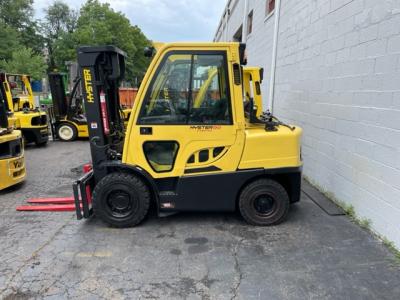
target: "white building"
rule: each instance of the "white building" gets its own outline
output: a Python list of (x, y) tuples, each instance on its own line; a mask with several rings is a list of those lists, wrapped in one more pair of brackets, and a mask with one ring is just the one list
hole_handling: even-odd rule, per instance
[(229, 0), (215, 35), (215, 41), (241, 40), (247, 44), (249, 65), (263, 66), (265, 70), (263, 89), (265, 105), (271, 105), (270, 89), (271, 65), (273, 58), (275, 18), (279, 20), (276, 48), (276, 67), (274, 87), (273, 114), (304, 128), (303, 146), (304, 174), (309, 180), (341, 201), (354, 207), (358, 217), (370, 220), (374, 231), (392, 241), (400, 248), (400, 0), (281, 0), (279, 12), (279, 0)]

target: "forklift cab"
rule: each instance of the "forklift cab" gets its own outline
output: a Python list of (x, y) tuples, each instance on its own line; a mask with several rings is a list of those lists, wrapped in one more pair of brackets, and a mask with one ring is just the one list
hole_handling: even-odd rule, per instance
[(24, 139), (27, 143), (33, 142), (37, 145), (45, 145), (48, 141), (47, 115), (46, 112), (42, 111), (37, 107), (35, 107), (32, 89), (31, 88), (29, 75), (19, 74), (9, 74), (1, 72), (0, 75), (0, 79), (1, 89), (7, 102), (8, 110), (13, 113), (13, 116), (22, 132)]
[(83, 98), (81, 91), (81, 80), (80, 78), (76, 78), (73, 89), (72, 89), (71, 93), (68, 93), (67, 96), (69, 106), (69, 109), (67, 113), (67, 117), (68, 119), (72, 119), (79, 123), (87, 123), (87, 122), (84, 109)]
[(11, 89), (12, 99), (14, 106), (14, 110), (18, 111), (19, 110), (29, 110), (34, 109), (35, 105), (34, 106), (34, 101), (33, 94), (30, 83), (30, 76), (22, 74), (7, 74), (7, 80)]
[(244, 45), (237, 43), (173, 43), (160, 46), (154, 56), (138, 92), (125, 135), (119, 111), (118, 86), (124, 75), (125, 67), (125, 53), (113, 46), (97, 47), (83, 47), (78, 50), (78, 62), (82, 72), (84, 96), (89, 127), (93, 170), (73, 184), (78, 218), (87, 217), (93, 212), (110, 224), (122, 227), (135, 225), (142, 221), (148, 210), (150, 201), (154, 201), (160, 214), (184, 211), (232, 211), (239, 209), (245, 220), (253, 225), (270, 225), (279, 223), (285, 218), (290, 204), (299, 201), (301, 172), (300, 145), (301, 129), (285, 125), (281, 122), (267, 123), (275, 130), (267, 130), (266, 122), (253, 123), (246, 121), (244, 108), (243, 85)]

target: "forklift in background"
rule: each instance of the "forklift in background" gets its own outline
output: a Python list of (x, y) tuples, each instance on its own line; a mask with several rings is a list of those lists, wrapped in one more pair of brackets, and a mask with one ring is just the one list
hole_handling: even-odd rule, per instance
[(6, 107), (8, 111), (13, 113), (13, 116), (17, 119), (24, 138), (27, 143), (31, 143), (33, 142), (37, 145), (45, 145), (48, 141), (48, 133), (47, 116), (46, 112), (42, 111), (37, 107), (35, 107), (32, 89), (31, 88), (29, 75), (19, 74), (8, 74), (4, 73), (0, 73), (0, 88), (2, 93), (5, 97)]
[[(85, 138), (89, 137), (87, 124), (87, 120), (85, 115), (81, 90), (81, 78), (77, 77), (71, 93), (67, 96), (67, 92), (65, 86), (65, 81), (61, 73), (49, 73), (48, 77), (52, 98), (52, 106), (49, 110), (50, 122), (52, 131), (53, 139), (57, 138), (63, 141), (72, 141), (78, 138)], [(130, 116), (131, 108), (123, 108), (121, 111), (126, 126)]]
[[(6, 188), (24, 181), (26, 175), (23, 143), (21, 131), (15, 129), (16, 119), (12, 117), (12, 113), (8, 112), (6, 99), (4, 94), (0, 89), (0, 191)], [(13, 123), (9, 123), (10, 119)]]
[(64, 79), (62, 73), (49, 73), (48, 75), (53, 105), (49, 110), (50, 123), (52, 131), (53, 139), (57, 138), (63, 141), (72, 141), (78, 138), (86, 138), (90, 135), (88, 134), (87, 121), (84, 112), (80, 87), (80, 77), (76, 78), (73, 88), (69, 96), (67, 96)]
[(141, 85), (125, 132), (119, 109), (118, 87), (125, 73), (125, 52), (113, 46), (93, 47), (82, 47), (78, 49), (78, 61), (83, 81), (83, 93), (89, 127), (89, 135), (93, 169), (73, 184), (75, 206), (78, 219), (90, 217), (93, 213), (105, 222), (118, 227), (134, 226), (140, 223), (148, 213), (151, 201), (155, 204), (160, 216), (182, 211), (231, 211), (238, 210), (247, 222), (254, 225), (271, 225), (281, 223), (287, 215), (290, 204), (300, 200), (300, 190), (302, 163), (300, 151), (301, 129), (281, 122), (269, 113), (259, 114), (249, 84), (248, 91), (250, 105), (244, 108), (245, 90), (243, 86), (245, 57), (245, 45), (237, 43), (169, 43), (147, 51), (153, 58)]

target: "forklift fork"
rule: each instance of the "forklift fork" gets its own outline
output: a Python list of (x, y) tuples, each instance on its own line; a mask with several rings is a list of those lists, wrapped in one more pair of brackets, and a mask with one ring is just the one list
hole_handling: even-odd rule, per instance
[(84, 176), (83, 176), (73, 184), (74, 197), (61, 197), (39, 198), (34, 198), (27, 200), (28, 203), (33, 205), (21, 205), (16, 208), (17, 211), (51, 211), (55, 212), (68, 211), (76, 211), (78, 219), (87, 218), (92, 214), (91, 203), (92, 205), (91, 191), (94, 184), (94, 178), (91, 164), (85, 164), (83, 167)]

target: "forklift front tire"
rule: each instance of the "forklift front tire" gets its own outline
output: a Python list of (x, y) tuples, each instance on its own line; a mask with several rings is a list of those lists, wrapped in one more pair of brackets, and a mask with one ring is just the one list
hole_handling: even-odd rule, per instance
[(95, 215), (105, 222), (116, 227), (132, 227), (140, 223), (146, 216), (149, 210), (150, 204), (150, 192), (146, 184), (139, 178), (137, 176), (122, 172), (120, 173), (112, 173), (101, 179), (94, 189), (93, 194), (93, 210)]
[(57, 134), (60, 140), (65, 141), (72, 141), (76, 139), (78, 134), (77, 129), (74, 125), (67, 123), (61, 123), (57, 128)]
[(239, 198), (239, 209), (242, 216), (249, 224), (260, 226), (266, 226), (280, 224), (285, 218), (289, 210), (289, 206), (290, 202), (288, 194), (283, 186), (275, 180), (267, 179), (259, 179), (248, 184), (242, 191)]

